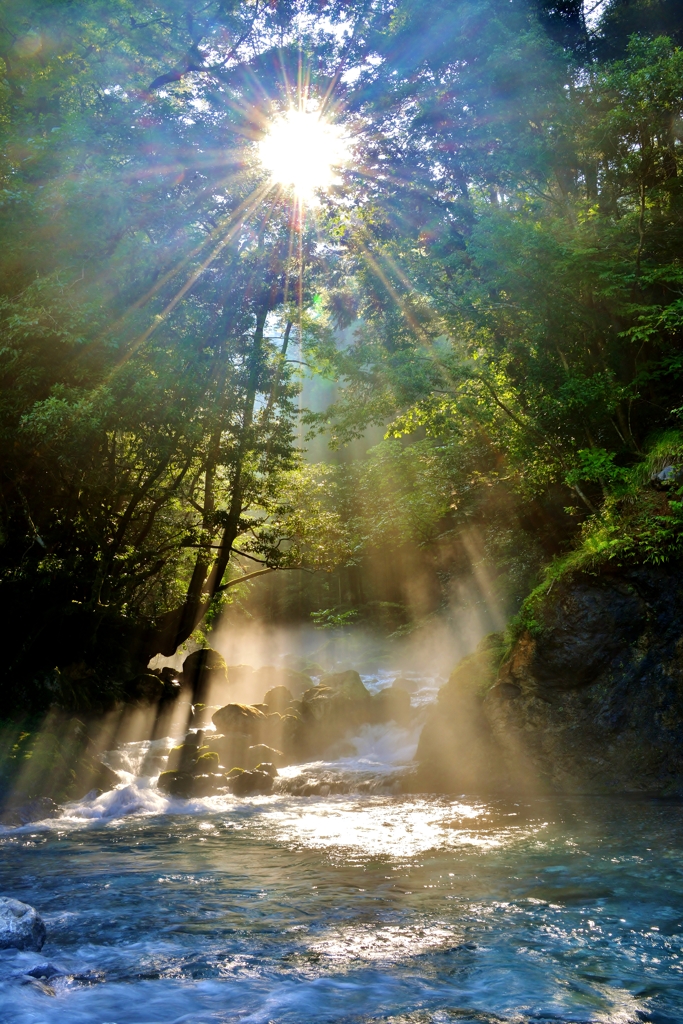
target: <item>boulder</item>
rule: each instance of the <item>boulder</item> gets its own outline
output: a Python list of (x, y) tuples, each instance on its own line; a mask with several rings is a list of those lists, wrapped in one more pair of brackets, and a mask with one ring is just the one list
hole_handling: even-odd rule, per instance
[(183, 663), (182, 677), (183, 685), (191, 689), (193, 705), (199, 702), (207, 703), (207, 698), (213, 689), (225, 690), (229, 680), (226, 663), (223, 656), (218, 652), (209, 648), (196, 651), (189, 655)]
[(261, 761), (270, 762), (279, 767), (284, 767), (286, 763), (286, 759), (281, 751), (263, 744), (257, 744), (249, 747), (247, 751), (246, 768), (256, 768)]
[[(198, 753), (203, 745), (203, 740), (204, 734), (201, 729), (196, 732), (188, 732), (182, 744), (173, 747), (168, 756), (167, 768), (171, 771), (192, 772)], [(205, 752), (209, 750), (208, 745)]]
[(282, 743), (283, 727), (283, 716), (276, 712), (266, 715), (266, 721), (261, 732), (262, 741), (268, 745), (276, 748), (280, 747)]
[(229, 786), (234, 795), (241, 796), (245, 796), (259, 794), (267, 794), (273, 791), (273, 779), (270, 774), (264, 771), (254, 770), (252, 771), (244, 771), (238, 774), (235, 774), (229, 782)]
[(356, 672), (349, 671), (325, 677), (318, 686), (309, 688), (302, 696), (300, 718), (296, 725), (285, 725), (288, 715), (283, 720), (283, 743), (285, 752), (288, 756), (298, 758), (323, 756), (328, 748), (350, 732), (355, 732), (359, 727), (372, 721), (373, 705), (371, 697)]
[(46, 939), (46, 929), (43, 920), (32, 906), (8, 897), (0, 897), (0, 949), (15, 948), (21, 950), (40, 951)]
[(294, 698), (292, 693), (288, 687), (284, 685), (277, 685), (266, 692), (263, 699), (264, 704), (266, 704), (271, 712), (275, 712), (283, 714), (292, 702)]
[(339, 696), (352, 701), (364, 701), (369, 700), (370, 696), (361, 679), (359, 674), (354, 670), (347, 670), (339, 673), (325, 675), (320, 678), (320, 685), (332, 689)]
[(120, 784), (121, 780), (116, 772), (101, 762), (86, 756), (80, 759), (75, 766), (74, 771), (75, 778), (69, 793), (71, 799), (82, 799), (85, 795), (93, 790), (104, 792), (114, 789)]
[(238, 734), (234, 733), (229, 736), (217, 735), (210, 738), (207, 744), (207, 749), (218, 754), (219, 765), (226, 769), (246, 762), (246, 752), (251, 743), (251, 737), (246, 734)]
[(165, 683), (159, 675), (150, 672), (138, 675), (129, 681), (125, 686), (126, 699), (141, 706), (147, 706), (159, 703), (165, 695)]
[(59, 805), (49, 797), (40, 797), (26, 802), (12, 803), (4, 807), (0, 813), (0, 824), (9, 827), (19, 827), (29, 823), (57, 817), (60, 811)]
[(214, 713), (219, 709), (219, 705), (207, 705), (199, 703), (192, 706), (192, 711), (189, 724), (194, 729), (203, 729), (207, 727), (211, 721)]
[(405, 690), (392, 685), (383, 689), (373, 696), (372, 701), (373, 720), (379, 723), (393, 721), (400, 725), (405, 726), (411, 722), (412, 712), (410, 694)]
[(192, 797), (200, 797), (211, 796), (226, 785), (225, 775), (217, 772), (208, 772), (200, 774), (196, 774), (193, 779), (192, 792)]
[(224, 706), (212, 715), (212, 721), (217, 731), (227, 736), (234, 732), (252, 737), (252, 742), (258, 742), (259, 735), (267, 716), (259, 709), (249, 705), (235, 703)]
[(276, 767), (273, 763), (267, 762), (261, 762), (257, 764), (255, 770), (258, 771), (263, 772), (269, 775), (273, 778), (277, 777), (279, 773)]
[(188, 772), (176, 771), (170, 770), (161, 773), (158, 780), (157, 785), (159, 791), (167, 795), (186, 799), (191, 797), (194, 792), (194, 776)]
[(219, 755), (216, 751), (207, 750), (199, 754), (194, 765), (194, 773), (200, 775), (209, 772), (216, 772), (219, 765)]

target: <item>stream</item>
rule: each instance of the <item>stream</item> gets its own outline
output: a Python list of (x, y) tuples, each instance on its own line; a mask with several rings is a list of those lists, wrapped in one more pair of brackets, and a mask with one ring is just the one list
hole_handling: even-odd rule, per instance
[[(420, 721), (412, 729), (367, 725), (354, 740), (356, 755), (282, 769), (273, 795), (244, 798), (221, 796), (190, 800), (166, 798), (156, 790), (156, 777), (142, 774), (146, 758), (169, 748), (172, 740), (128, 744), (108, 756), (122, 782), (116, 790), (66, 806), (58, 819), (0, 831), (0, 892), (34, 905), (45, 918), (49, 936), (41, 953), (0, 950), (0, 1020), (5, 1024), (159, 1024), (376, 1022), (422, 1024), (429, 1022), (640, 1022), (679, 1024), (683, 1019), (683, 808), (681, 804), (622, 798), (572, 798), (529, 802), (401, 795), (399, 780), (415, 753)], [(429, 680), (412, 698), (418, 706), (434, 699), (435, 683)]]

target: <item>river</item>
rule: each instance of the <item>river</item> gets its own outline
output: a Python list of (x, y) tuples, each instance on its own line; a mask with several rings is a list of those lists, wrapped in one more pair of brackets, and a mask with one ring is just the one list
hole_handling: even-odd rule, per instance
[[(3, 1024), (211, 1024), (222, 1022), (261, 1024), (508, 1022), (641, 1022), (679, 1024), (683, 1019), (683, 809), (680, 804), (621, 798), (496, 801), (458, 797), (400, 795), (398, 780), (414, 754), (419, 725), (409, 731), (393, 726), (365, 727), (355, 741), (357, 754), (332, 762), (284, 768), (273, 795), (249, 798), (217, 797), (187, 801), (165, 798), (156, 791), (156, 778), (142, 774), (148, 743), (130, 744), (109, 755), (122, 780), (119, 789), (66, 806), (58, 819), (0, 832), (0, 891), (36, 906), (45, 918), (49, 937), (41, 953), (0, 951), (0, 1019)], [(433, 684), (417, 693), (416, 704), (433, 698)]]

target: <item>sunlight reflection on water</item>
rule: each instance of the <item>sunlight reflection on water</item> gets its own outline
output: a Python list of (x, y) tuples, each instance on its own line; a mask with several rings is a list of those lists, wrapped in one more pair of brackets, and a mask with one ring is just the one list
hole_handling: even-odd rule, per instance
[[(394, 794), (389, 790), (414, 755), (420, 723), (411, 728), (366, 725), (354, 739), (354, 756), (284, 768), (273, 795), (239, 799), (228, 795), (192, 800), (170, 799), (157, 791), (155, 777), (141, 775), (147, 755), (162, 753), (173, 741), (131, 744), (108, 757), (123, 781), (116, 790), (70, 804), (58, 819), (0, 832), (0, 890), (33, 904), (45, 915), (49, 939), (42, 953), (0, 951), (1, 1024), (439, 1024), (681, 1024), (683, 1000), (683, 810), (679, 805), (612, 800), (498, 801)], [(327, 779), (343, 780), (348, 791), (331, 796), (295, 796), (286, 787)], [(46, 961), (60, 971), (43, 990), (25, 973)]]

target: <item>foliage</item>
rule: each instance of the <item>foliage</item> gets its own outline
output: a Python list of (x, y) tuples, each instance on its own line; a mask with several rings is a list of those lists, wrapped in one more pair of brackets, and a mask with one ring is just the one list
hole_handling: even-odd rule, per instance
[[(401, 118), (402, 171), (373, 181), (373, 202), (343, 231), (345, 277), (362, 320), (352, 344), (339, 351), (337, 365), (346, 387), (328, 418), (339, 444), (360, 433), (368, 423), (390, 423), (387, 434), (419, 452), (427, 437), (440, 461), (443, 491), (450, 487), (452, 513), (446, 521), (432, 514), (432, 534), (475, 516), (484, 526), (494, 507), (493, 493), (514, 494), (515, 534), (538, 533), (539, 504), (555, 548), (539, 550), (538, 569), (553, 553), (565, 567), (622, 558), (659, 561), (680, 551), (678, 496), (651, 491), (649, 470), (659, 435), (679, 423), (681, 358), (680, 276), (683, 152), (677, 128), (683, 116), (683, 53), (666, 37), (632, 39), (620, 61), (579, 67), (563, 58), (516, 9), (507, 16), (494, 4), (482, 35), (467, 31), (473, 9), (437, 7), (449, 29), (422, 50), (410, 77), (401, 61), (400, 42), (416, 34), (417, 7), (406, 13), (366, 102), (371, 113), (381, 94), (383, 124)], [(513, 60), (515, 89), (490, 90)], [(390, 102), (378, 89), (402, 74), (403, 91), (393, 88)], [(395, 137), (388, 133), (386, 165)]]

